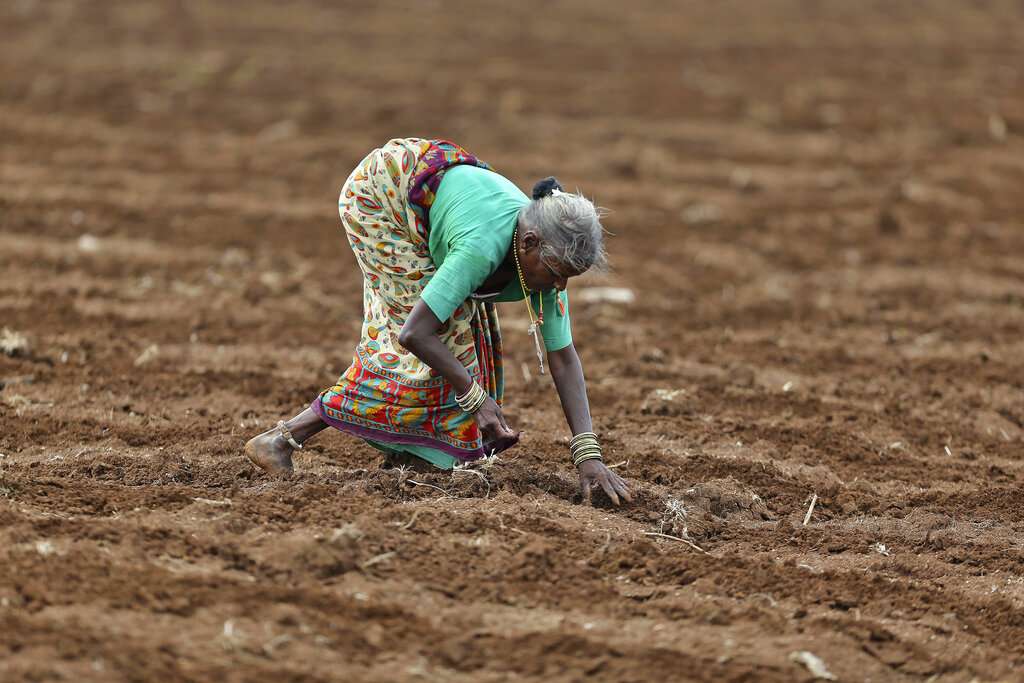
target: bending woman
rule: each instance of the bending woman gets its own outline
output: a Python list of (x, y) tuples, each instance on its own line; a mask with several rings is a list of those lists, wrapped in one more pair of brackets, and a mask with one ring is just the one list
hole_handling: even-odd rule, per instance
[(342, 189), (339, 206), (342, 223), (364, 277), (362, 333), (351, 366), (302, 413), (251, 439), (244, 449), (253, 463), (273, 474), (292, 471), (292, 455), (307, 439), (329, 426), (358, 436), (385, 453), (388, 461), (442, 469), (506, 450), (520, 439), (502, 415), (503, 379), (501, 340), (494, 302), (525, 301), (542, 374), (546, 347), (548, 363), (572, 436), (569, 455), (580, 476), (581, 494), (589, 502), (592, 490), (600, 486), (614, 503), (631, 498), (624, 481), (603, 463), (600, 443), (593, 431), (581, 363), (572, 343), (566, 286), (569, 279), (605, 262), (600, 212), (583, 196), (563, 192), (553, 177), (534, 187), (532, 201), (508, 180), (452, 142), (411, 138), (393, 140), (368, 155), (351, 174)]

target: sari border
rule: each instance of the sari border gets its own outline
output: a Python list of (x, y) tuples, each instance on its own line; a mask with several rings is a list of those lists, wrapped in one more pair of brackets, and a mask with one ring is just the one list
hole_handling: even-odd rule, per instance
[(473, 461), (482, 458), (485, 454), (482, 447), (473, 450), (462, 449), (433, 438), (372, 428), (341, 420), (327, 414), (322, 404), (321, 397), (319, 396), (311, 403), (310, 407), (317, 416), (328, 425), (340, 431), (349, 433), (360, 438), (389, 443), (422, 446), (436, 449), (450, 455), (463, 462)]

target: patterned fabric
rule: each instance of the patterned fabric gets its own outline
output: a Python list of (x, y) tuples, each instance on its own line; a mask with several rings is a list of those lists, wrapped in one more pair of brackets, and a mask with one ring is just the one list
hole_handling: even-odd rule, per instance
[(461, 164), (469, 164), (485, 169), (492, 168), (486, 163), (481, 161), (454, 143), (444, 140), (433, 140), (420, 158), (409, 186), (409, 202), (418, 219), (415, 223), (417, 231), (426, 241), (429, 228), (429, 210), (435, 199), (437, 190), (447, 168)]
[[(455, 390), (444, 378), (399, 344), (397, 336), (435, 270), (427, 245), (427, 217), (439, 180), (438, 175), (455, 163), (482, 163), (451, 143), (416, 139), (397, 139), (370, 153), (351, 174), (342, 190), (339, 207), (342, 223), (364, 278), (364, 317), (361, 336), (353, 361), (334, 386), (322, 392), (311, 407), (329, 425), (373, 441), (434, 447), (463, 460), (479, 458), (486, 452), (474, 417), (463, 412), (455, 401)], [(490, 396), (500, 403), (504, 393), (500, 332), (494, 304), (467, 299), (440, 328), (439, 337)]]

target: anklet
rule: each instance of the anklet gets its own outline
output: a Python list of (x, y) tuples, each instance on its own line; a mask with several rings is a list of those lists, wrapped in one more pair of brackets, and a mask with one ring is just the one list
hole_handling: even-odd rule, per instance
[(302, 445), (294, 439), (290, 431), (286, 426), (284, 421), (278, 421), (277, 428), (281, 434), (294, 449), (300, 450), (304, 447)]

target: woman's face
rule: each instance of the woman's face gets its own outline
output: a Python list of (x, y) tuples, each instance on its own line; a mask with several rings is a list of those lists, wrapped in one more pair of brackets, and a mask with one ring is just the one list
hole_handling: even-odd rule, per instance
[(517, 247), (519, 262), (526, 287), (532, 291), (544, 291), (555, 289), (560, 291), (565, 289), (569, 278), (581, 274), (565, 264), (545, 262), (540, 255), (540, 240), (535, 231), (528, 228), (519, 235)]

